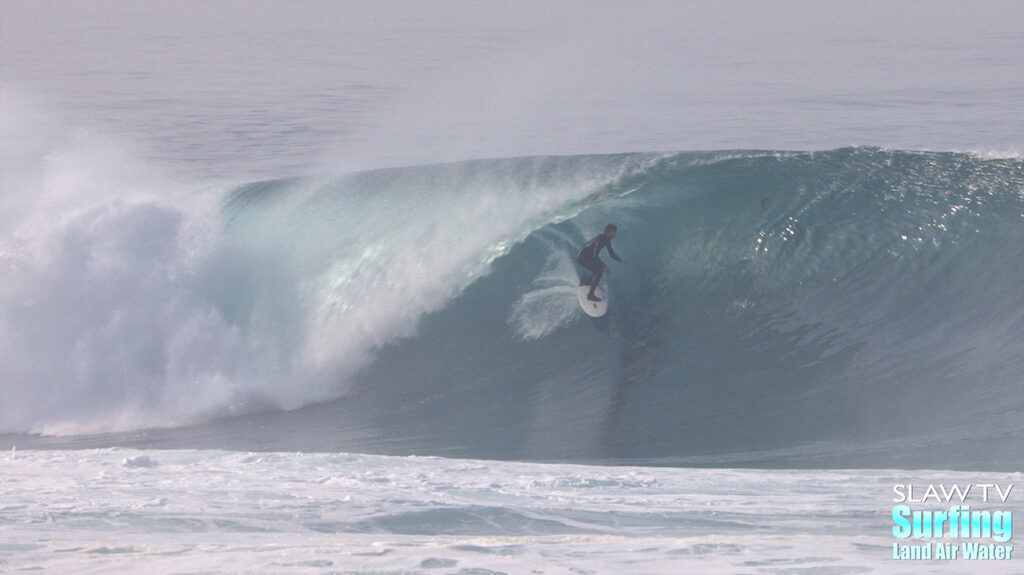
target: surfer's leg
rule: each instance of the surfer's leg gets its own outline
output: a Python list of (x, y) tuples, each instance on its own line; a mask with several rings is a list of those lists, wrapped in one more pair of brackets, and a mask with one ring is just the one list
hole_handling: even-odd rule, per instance
[(603, 264), (598, 260), (591, 262), (592, 266), (590, 268), (593, 273), (593, 278), (590, 287), (588, 297), (594, 296), (595, 290), (603, 276)]
[(591, 273), (582, 278), (580, 284), (581, 286), (588, 285), (592, 287), (591, 292), (593, 294), (593, 286), (596, 286), (598, 281), (600, 280), (600, 276), (603, 271), (601, 264), (593, 259), (582, 258), (577, 261), (584, 268)]
[(598, 302), (602, 300), (596, 296), (595, 291), (602, 277), (603, 273), (603, 266), (600, 264), (598, 264), (595, 271), (592, 283), (591, 282), (587, 299), (591, 301)]

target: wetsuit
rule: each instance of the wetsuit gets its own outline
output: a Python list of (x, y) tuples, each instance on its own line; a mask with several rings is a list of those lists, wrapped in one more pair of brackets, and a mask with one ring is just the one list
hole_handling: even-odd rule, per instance
[(589, 294), (594, 296), (594, 291), (603, 276), (605, 267), (604, 262), (600, 259), (599, 254), (602, 249), (607, 248), (609, 254), (615, 261), (622, 262), (621, 258), (616, 254), (611, 244), (611, 238), (602, 233), (585, 244), (579, 251), (577, 255), (577, 259), (578, 263), (592, 273), (592, 275), (582, 279), (579, 285), (590, 285), (591, 287)]

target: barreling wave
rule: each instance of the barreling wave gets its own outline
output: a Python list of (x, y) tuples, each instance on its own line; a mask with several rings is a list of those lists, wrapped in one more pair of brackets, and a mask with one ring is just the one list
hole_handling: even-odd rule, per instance
[[(219, 215), (223, 232), (181, 282), (156, 282), (178, 301), (168, 314), (206, 322), (183, 332), (167, 319), (156, 328), (172, 331), (136, 358), (108, 338), (95, 349), (75, 347), (87, 360), (103, 365), (102, 353), (116, 352), (131, 378), (108, 387), (111, 366), (73, 382), (75, 389), (105, 394), (83, 423), (130, 406), (132, 427), (147, 427), (147, 414), (160, 413), (160, 424), (186, 424), (239, 413), (262, 413), (183, 430), (145, 434), (146, 441), (260, 448), (364, 450), (520, 459), (607, 460), (716, 464), (1013, 467), (1024, 449), (1024, 352), (1024, 161), (961, 154), (905, 152), (858, 148), (812, 153), (740, 152), (525, 158), (382, 170), (344, 176), (259, 182), (231, 191)], [(594, 321), (577, 310), (574, 250), (610, 222), (620, 225), (615, 247), (629, 265), (609, 264), (610, 315)], [(25, 403), (1, 422), (7, 431), (45, 431), (50, 424), (76, 422), (75, 411)], [(185, 385), (197, 385), (202, 409), (167, 408), (166, 396)], [(204, 343), (204, 350), (187, 335), (229, 334)], [(202, 393), (203, 381), (218, 381), (217, 393)], [(159, 211), (149, 218), (177, 230)], [(109, 313), (92, 330), (111, 327)], [(144, 312), (121, 306), (121, 317)], [(169, 359), (189, 369), (167, 370)]]

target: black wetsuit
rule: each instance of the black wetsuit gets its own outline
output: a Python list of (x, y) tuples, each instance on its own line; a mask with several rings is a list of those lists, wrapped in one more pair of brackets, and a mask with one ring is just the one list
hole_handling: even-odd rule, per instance
[(591, 285), (590, 295), (594, 295), (594, 288), (596, 288), (603, 276), (605, 265), (598, 255), (602, 249), (607, 248), (609, 254), (615, 261), (622, 262), (621, 258), (615, 253), (611, 243), (611, 238), (602, 233), (585, 244), (579, 251), (577, 255), (577, 260), (579, 264), (591, 272), (591, 276), (582, 279), (580, 285)]

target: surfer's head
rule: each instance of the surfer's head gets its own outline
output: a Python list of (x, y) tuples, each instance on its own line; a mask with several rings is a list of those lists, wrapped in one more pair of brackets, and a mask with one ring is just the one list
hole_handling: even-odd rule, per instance
[(614, 238), (617, 232), (617, 226), (614, 224), (608, 224), (604, 230), (604, 234), (610, 238)]

